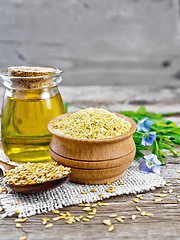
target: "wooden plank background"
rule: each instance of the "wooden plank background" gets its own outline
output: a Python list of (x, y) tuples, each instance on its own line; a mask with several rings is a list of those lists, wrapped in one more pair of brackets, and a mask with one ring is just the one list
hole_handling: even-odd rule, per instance
[(89, 85), (116, 85), (124, 86), (141, 85), (145, 84), (149, 86), (154, 85), (160, 86), (169, 85), (179, 85), (180, 75), (179, 37), (180, 37), (179, 19), (180, 5), (179, 0), (93, 0), (89, 1), (85, 0), (33, 0), (29, 1), (23, 0), (0, 0), (0, 71), (6, 69), (11, 65), (45, 65), (57, 67), (63, 69), (64, 73), (64, 80), (61, 84), (66, 86)]

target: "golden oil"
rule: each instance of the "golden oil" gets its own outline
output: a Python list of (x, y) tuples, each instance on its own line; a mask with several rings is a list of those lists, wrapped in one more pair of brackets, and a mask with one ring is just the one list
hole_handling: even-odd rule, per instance
[(59, 115), (64, 113), (64, 107), (62, 99), (57, 87), (57, 86), (51, 88), (40, 89), (30, 90), (14, 90), (6, 89), (4, 100), (2, 108), (2, 116), (1, 129), (3, 150), (8, 157), (12, 161), (23, 163), (24, 162), (40, 162), (51, 161), (49, 150), (49, 146), (51, 139), (51, 135), (48, 130), (47, 126), (50, 120)]

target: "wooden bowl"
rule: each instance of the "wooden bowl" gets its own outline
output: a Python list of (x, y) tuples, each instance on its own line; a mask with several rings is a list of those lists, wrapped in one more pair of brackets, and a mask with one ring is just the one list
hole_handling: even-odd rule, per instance
[(50, 144), (50, 153), (53, 160), (65, 166), (71, 167), (72, 171), (70, 181), (86, 184), (104, 184), (108, 182), (112, 182), (117, 180), (123, 177), (127, 169), (131, 164), (134, 158), (136, 150), (135, 144), (133, 140), (132, 135), (136, 129), (136, 123), (132, 119), (120, 114), (116, 113), (116, 115), (125, 119), (131, 123), (132, 125), (131, 129), (126, 133), (115, 137), (100, 139), (88, 139), (74, 138), (58, 133), (53, 127), (55, 122), (63, 118), (71, 115), (73, 113), (66, 113), (55, 118), (50, 121), (48, 125), (48, 129), (52, 134), (52, 140)]

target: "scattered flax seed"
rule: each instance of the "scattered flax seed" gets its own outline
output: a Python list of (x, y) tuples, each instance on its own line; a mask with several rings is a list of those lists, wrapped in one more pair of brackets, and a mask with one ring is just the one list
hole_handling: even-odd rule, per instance
[(119, 185), (124, 185), (125, 183), (124, 182), (120, 182)]
[(81, 222), (80, 221), (79, 217), (75, 217), (75, 219), (77, 222)]
[(71, 216), (71, 213), (70, 212), (66, 212), (67, 217), (68, 216)]
[(23, 236), (18, 239), (20, 240), (26, 240), (28, 238), (25, 236)]
[(3, 211), (3, 207), (1, 205), (0, 210), (1, 213)]
[(20, 223), (24, 222), (28, 219), (26, 218), (22, 218), (24, 219), (20, 218), (15, 219), (15, 222)]
[(97, 192), (97, 190), (95, 189), (91, 189), (91, 192)]
[(65, 216), (60, 216), (60, 219), (65, 219)]
[(84, 207), (91, 206), (91, 204), (89, 203), (87, 203), (83, 205), (86, 206)]
[(105, 189), (106, 192), (112, 192), (108, 189)]
[(120, 223), (123, 223), (124, 221), (121, 216), (120, 216), (116, 218)]
[(109, 206), (109, 203), (102, 203), (101, 206)]
[(116, 188), (116, 186), (112, 186), (111, 188), (110, 186), (110, 190), (112, 190)]
[(177, 170), (177, 173), (180, 173), (180, 170)]
[(145, 216), (146, 214), (145, 210), (144, 212), (143, 210), (141, 213), (142, 216)]
[(160, 196), (160, 194), (156, 194), (153, 196), (158, 197)]
[(100, 194), (99, 196), (100, 198), (104, 198), (106, 196), (104, 194)]
[(111, 223), (111, 220), (107, 219), (104, 219), (103, 222), (105, 225), (109, 225), (110, 227)]
[(92, 219), (94, 218), (94, 215), (88, 215), (87, 218)]
[(57, 221), (61, 219), (61, 216), (56, 216), (58, 217), (53, 218), (53, 221)]
[(133, 221), (134, 220), (136, 219), (136, 215), (132, 215), (131, 217)]
[(66, 216), (66, 213), (60, 213), (61, 216)]
[(16, 214), (20, 214), (22, 212), (20, 210), (16, 210), (14, 211)]
[(97, 211), (95, 207), (92, 211), (95, 215)]
[(117, 217), (117, 214), (113, 214), (109, 215), (110, 218), (114, 218)]
[(146, 213), (145, 216), (150, 217), (154, 216), (154, 214), (150, 213)]
[(180, 202), (180, 199), (177, 199), (178, 202)]
[(93, 212), (88, 212), (89, 215), (95, 215), (95, 213)]
[(17, 223), (16, 226), (17, 228), (21, 228), (23, 226), (19, 223)]
[(143, 194), (138, 194), (137, 193), (136, 198), (140, 198), (142, 195)]
[(85, 191), (82, 191), (81, 194), (87, 194), (89, 192)]
[(114, 190), (111, 190), (110, 193), (112, 193), (116, 192), (115, 188)]
[(125, 216), (118, 216), (118, 218), (125, 219)]
[(66, 221), (67, 224), (72, 224), (74, 222), (67, 220), (69, 221)]
[(141, 212), (141, 208), (137, 206), (136, 207), (137, 211)]
[(52, 213), (59, 214), (59, 210), (52, 210)]
[(172, 186), (172, 183), (167, 183), (165, 186), (170, 187), (168, 186)]
[(178, 195), (177, 198), (180, 198), (180, 195)]
[(167, 194), (160, 194), (159, 197), (163, 198), (167, 196)]
[(107, 182), (109, 183), (106, 183), (106, 185), (111, 185), (111, 182)]
[(97, 203), (93, 204), (92, 203), (92, 207), (96, 207), (97, 205)]
[(139, 200), (138, 199), (134, 199), (132, 200), (136, 203), (139, 203)]
[(89, 207), (86, 207), (81, 210), (85, 211), (89, 211), (88, 212), (93, 210)]
[(172, 193), (173, 191), (173, 189), (169, 189), (169, 193)]
[(83, 215), (79, 215), (81, 216), (77, 217), (81, 220), (83, 217)]
[(89, 222), (91, 220), (87, 218), (83, 218), (81, 219), (85, 222)]
[(108, 229), (109, 232), (112, 232), (114, 230), (114, 226), (112, 224)]
[(50, 224), (45, 225), (45, 228), (50, 228), (54, 225), (52, 223), (48, 223)]
[(101, 206), (103, 204), (100, 202), (98, 202), (98, 206)]
[(156, 197), (155, 202), (160, 202), (164, 199), (160, 198), (157, 198)]
[(19, 201), (16, 201), (16, 204), (19, 204)]
[(79, 207), (82, 207), (86, 204), (78, 204)]
[(141, 196), (138, 198), (141, 200), (143, 200), (143, 197)]
[(177, 179), (180, 180), (180, 178)]
[(164, 189), (162, 192), (162, 193), (166, 194), (167, 193)]

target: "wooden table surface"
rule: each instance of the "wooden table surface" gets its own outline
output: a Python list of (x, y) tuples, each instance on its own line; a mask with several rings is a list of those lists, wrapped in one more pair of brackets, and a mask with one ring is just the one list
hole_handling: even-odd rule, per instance
[[(172, 184), (172, 186), (167, 186), (151, 191), (142, 193), (143, 199), (138, 203), (133, 203), (134, 194), (115, 197), (102, 201), (104, 203), (109, 203), (109, 206), (97, 206), (97, 215), (89, 222), (76, 222), (70, 225), (66, 224), (64, 220), (53, 222), (53, 218), (58, 215), (51, 212), (44, 214), (29, 217), (27, 221), (22, 224), (22, 228), (17, 228), (15, 222), (16, 216), (0, 220), (0, 240), (15, 240), (25, 235), (28, 240), (40, 239), (44, 240), (55, 239), (119, 239), (171, 239), (180, 239), (180, 202), (177, 201), (177, 196), (180, 195), (180, 174), (176, 172), (180, 169), (180, 158), (175, 158), (169, 152), (166, 161), (168, 164), (162, 167), (161, 173), (167, 182)], [(144, 87), (139, 88), (113, 87), (78, 87), (74, 88), (70, 87), (62, 87), (61, 91), (64, 101), (69, 102), (69, 111), (76, 109), (78, 105), (84, 106), (101, 107), (114, 111), (127, 110), (136, 110), (144, 100), (148, 110), (152, 110), (162, 112), (178, 111), (179, 99), (174, 100), (174, 91), (178, 92), (179, 89), (168, 89), (165, 93), (163, 88), (153, 92)], [(118, 222), (115, 218), (111, 220), (114, 226), (114, 230), (108, 233), (108, 227), (102, 223), (104, 219), (109, 219), (110, 214), (124, 215), (125, 218), (123, 223)], [(62, 212), (69, 212), (74, 216), (85, 215), (82, 207), (72, 206), (59, 210)], [(52, 228), (46, 229), (42, 223), (42, 218), (48, 218), (54, 224)], [(155, 202), (155, 194), (162, 194), (162, 191), (167, 191), (167, 196), (160, 202)], [(152, 217), (141, 216), (140, 212), (135, 209), (137, 205), (144, 211), (154, 214)], [(180, 127), (180, 117), (176, 116), (170, 119), (174, 120)], [(132, 215), (136, 215), (134, 222), (131, 218)], [(0, 90), (2, 102), (2, 94), (3, 90), (2, 87)], [(180, 147), (176, 150), (180, 150)]]

